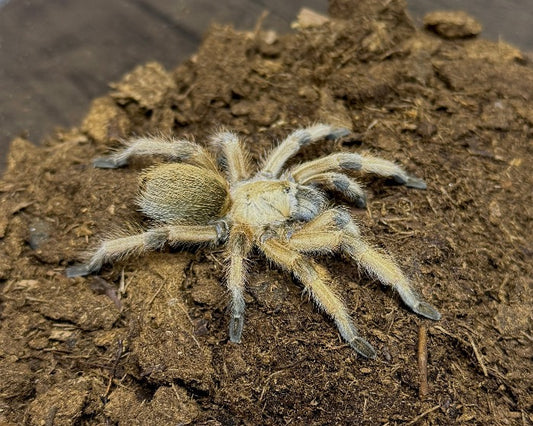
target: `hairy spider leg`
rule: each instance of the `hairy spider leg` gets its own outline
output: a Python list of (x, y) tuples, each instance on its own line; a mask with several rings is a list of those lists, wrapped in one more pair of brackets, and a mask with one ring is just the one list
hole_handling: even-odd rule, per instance
[(421, 299), (411, 284), (391, 257), (379, 251), (364, 241), (361, 236), (358, 228), (348, 212), (342, 209), (331, 209), (324, 212), (313, 220), (307, 223), (299, 230), (292, 234), (288, 242), (289, 247), (302, 253), (315, 252), (340, 251), (346, 254), (382, 283), (390, 286), (396, 290), (405, 304), (416, 313), (432, 320), (439, 320), (441, 315), (436, 308)]
[(373, 347), (359, 335), (345, 305), (341, 298), (329, 286), (331, 279), (326, 269), (287, 246), (287, 244), (272, 238), (258, 243), (260, 247), (268, 259), (273, 261), (281, 267), (294, 274), (302, 283), (309, 292), (317, 305), (333, 318), (341, 335), (357, 353), (368, 358), (376, 358), (376, 353)]
[(221, 243), (227, 238), (228, 232), (227, 226), (223, 220), (216, 223), (208, 225), (169, 225), (151, 228), (144, 232), (138, 234), (112, 239), (102, 241), (100, 245), (85, 264), (74, 265), (66, 269), (67, 277), (85, 276), (100, 270), (104, 263), (110, 262), (114, 260), (140, 254), (146, 251), (151, 251), (159, 249), (167, 242), (171, 245), (186, 244)]
[(306, 185), (311, 184), (317, 184), (328, 190), (336, 191), (340, 193), (348, 200), (358, 207), (363, 209), (366, 205), (366, 196), (361, 185), (355, 180), (342, 173), (330, 172), (320, 173), (312, 175), (307, 179), (302, 182), (298, 182)]
[(215, 134), (211, 137), (211, 144), (221, 150), (224, 162), (227, 169), (228, 179), (230, 183), (233, 183), (250, 178), (249, 163), (247, 153), (244, 149), (241, 141), (235, 133), (227, 131), (222, 131)]
[(305, 162), (292, 168), (290, 172), (291, 176), (298, 182), (303, 184), (315, 180), (315, 176), (328, 172), (346, 172), (356, 170), (368, 173), (373, 173), (381, 176), (393, 178), (396, 182), (413, 188), (426, 189), (426, 183), (421, 179), (408, 175), (402, 167), (390, 161), (367, 154), (347, 153), (336, 153), (311, 161)]
[(226, 277), (226, 284), (231, 296), (230, 307), (231, 313), (229, 329), (230, 342), (240, 343), (243, 329), (244, 321), (245, 302), (243, 293), (245, 288), (247, 271), (246, 270), (246, 257), (251, 249), (251, 245), (250, 240), (245, 232), (241, 232), (237, 226), (231, 230), (228, 245), (228, 250), (229, 264)]
[(323, 124), (317, 124), (312, 126), (294, 131), (275, 148), (271, 152), (266, 159), (262, 168), (259, 173), (266, 176), (278, 177), (287, 160), (298, 152), (304, 146), (322, 139), (334, 140), (349, 134), (350, 130), (342, 128), (338, 128)]
[(117, 168), (127, 165), (129, 160), (133, 156), (138, 156), (161, 155), (173, 161), (184, 161), (214, 171), (218, 171), (212, 156), (202, 147), (196, 143), (181, 139), (148, 136), (134, 138), (125, 143), (124, 148), (108, 156), (94, 159), (93, 162), (94, 167), (101, 168)]

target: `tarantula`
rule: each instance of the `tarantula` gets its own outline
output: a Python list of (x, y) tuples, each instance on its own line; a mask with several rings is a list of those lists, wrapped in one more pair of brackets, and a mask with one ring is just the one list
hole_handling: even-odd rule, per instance
[(420, 315), (435, 320), (440, 319), (440, 314), (433, 306), (422, 300), (391, 257), (379, 251), (364, 241), (356, 224), (348, 212), (340, 207), (329, 208), (323, 189), (337, 191), (361, 208), (365, 205), (365, 196), (360, 185), (346, 174), (355, 171), (369, 172), (390, 178), (409, 187), (423, 189), (427, 187), (423, 180), (410, 176), (399, 166), (389, 161), (369, 155), (342, 152), (329, 155), (284, 170), (285, 162), (306, 145), (324, 139), (333, 140), (348, 135), (348, 130), (324, 124), (317, 124), (293, 132), (269, 153), (257, 174), (251, 174), (247, 153), (236, 134), (224, 131), (215, 134), (210, 141), (218, 151), (218, 159), (224, 173), (220, 170), (214, 157), (200, 145), (186, 140), (165, 139), (157, 137), (140, 137), (129, 142), (125, 148), (107, 157), (94, 159), (94, 166), (100, 168), (116, 168), (126, 165), (131, 157), (137, 155), (161, 155), (174, 162), (159, 164), (146, 169), (140, 177), (141, 189), (137, 203), (143, 213), (153, 221), (153, 225), (141, 233), (114, 239), (104, 240), (85, 263), (69, 267), (66, 272), (69, 277), (84, 276), (99, 271), (104, 263), (146, 251), (159, 249), (166, 243), (173, 245), (196, 243), (226, 244), (228, 260), (226, 284), (231, 296), (229, 335), (230, 341), (240, 343), (243, 329), (245, 304), (243, 295), (246, 279), (246, 258), (253, 247), (257, 247), (268, 259), (293, 274), (310, 294), (318, 306), (333, 318), (341, 335), (357, 353), (369, 358), (377, 356), (374, 348), (358, 334), (343, 299), (327, 285), (332, 280), (326, 269), (306, 255), (339, 252), (357, 263), (383, 283), (393, 287), (407, 306)]

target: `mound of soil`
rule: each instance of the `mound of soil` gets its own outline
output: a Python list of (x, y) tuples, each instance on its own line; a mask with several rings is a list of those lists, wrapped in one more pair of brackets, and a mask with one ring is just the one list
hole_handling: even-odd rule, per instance
[[(330, 5), (330, 19), (302, 19), (296, 32), (282, 36), (260, 29), (248, 34), (226, 27), (213, 27), (196, 55), (171, 72), (156, 63), (139, 66), (114, 85), (108, 95), (95, 100), (81, 127), (58, 131), (40, 148), (21, 138), (12, 143), (8, 169), (0, 183), (0, 277), (1, 293), (0, 358), (0, 421), (4, 424), (312, 424), (532, 424), (532, 242), (531, 237), (533, 108), (533, 68), (514, 47), (477, 38), (476, 31), (459, 29), (448, 14), (442, 26), (434, 16), (428, 30), (416, 31), (401, 1), (386, 2), (335, 0)], [(425, 321), (405, 308), (394, 293), (339, 257), (327, 256), (318, 259), (336, 276), (336, 287), (346, 300), (362, 335), (378, 350), (377, 360), (360, 359), (340, 338), (332, 321), (301, 295), (301, 286), (289, 275), (270, 266), (258, 252), (251, 257), (245, 328), (242, 345), (228, 342), (228, 297), (223, 285), (224, 249), (165, 250), (106, 266), (97, 277), (66, 279), (65, 267), (80, 260), (80, 254), (117, 229), (136, 229), (147, 222), (135, 209), (139, 171), (153, 161), (139, 158), (120, 170), (94, 169), (90, 160), (119, 145), (118, 139), (135, 134), (162, 133), (194, 138), (201, 144), (220, 125), (243, 134), (254, 161), (291, 130), (318, 121), (347, 126), (354, 132), (338, 142), (312, 145), (295, 158), (296, 162), (337, 151), (355, 152), (366, 150), (399, 163), (428, 182), (427, 191), (409, 189), (372, 176), (363, 176), (368, 196), (368, 209), (351, 209), (370, 241), (392, 253), (426, 298), (444, 314), (440, 322)]]

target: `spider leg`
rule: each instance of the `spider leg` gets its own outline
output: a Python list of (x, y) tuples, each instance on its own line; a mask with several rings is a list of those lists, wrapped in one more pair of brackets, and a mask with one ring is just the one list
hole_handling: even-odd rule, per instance
[(249, 178), (250, 177), (249, 166), (249, 162), (245, 151), (240, 140), (235, 133), (227, 131), (223, 131), (215, 134), (211, 139), (211, 143), (215, 146), (220, 148), (222, 152), (224, 160), (227, 166), (228, 176), (230, 183), (232, 183)]
[(432, 320), (439, 320), (441, 315), (435, 307), (422, 300), (411, 284), (391, 257), (379, 251), (364, 241), (361, 236), (357, 226), (348, 213), (341, 209), (331, 209), (326, 211), (293, 234), (288, 242), (289, 247), (300, 252), (342, 251), (358, 263), (368, 272), (383, 283), (392, 287), (397, 291), (404, 303), (416, 313)]
[(67, 277), (85, 276), (99, 271), (104, 263), (117, 259), (140, 254), (145, 251), (150, 251), (159, 249), (167, 242), (171, 245), (184, 244), (215, 243), (219, 243), (225, 240), (228, 233), (227, 226), (224, 221), (220, 221), (211, 225), (196, 225), (192, 226), (170, 225), (151, 228), (144, 232), (137, 234), (103, 241), (89, 259), (87, 263), (71, 266), (66, 269), (66, 273)]
[(235, 227), (230, 233), (228, 245), (229, 250), (229, 266), (227, 272), (227, 287), (231, 295), (231, 300), (230, 304), (231, 314), (229, 330), (230, 341), (240, 344), (244, 322), (245, 303), (243, 294), (245, 286), (246, 276), (246, 264), (245, 266), (246, 257), (251, 248), (250, 240), (246, 234)]
[(407, 174), (403, 168), (393, 162), (377, 157), (365, 154), (361, 156), (362, 158), (362, 164), (361, 171), (369, 173), (374, 173), (386, 177), (391, 177), (398, 183), (413, 188), (422, 189), (426, 189), (427, 186), (424, 180)]
[(342, 173), (328, 172), (316, 174), (311, 176), (302, 183), (307, 184), (311, 183), (320, 185), (329, 190), (338, 191), (350, 201), (360, 208), (364, 208), (366, 205), (366, 196), (360, 184), (353, 179)]
[(426, 184), (423, 180), (407, 174), (403, 168), (392, 162), (381, 158), (366, 154), (348, 153), (336, 153), (311, 161), (305, 162), (291, 169), (291, 175), (299, 183), (304, 184), (314, 180), (315, 176), (328, 172), (344, 172), (354, 170), (358, 170), (369, 173), (374, 173), (381, 176), (393, 178), (396, 182), (413, 188), (426, 189)]
[(202, 147), (194, 142), (179, 139), (150, 136), (148, 137), (137, 137), (127, 142), (125, 148), (117, 151), (109, 156), (97, 158), (93, 160), (94, 167), (101, 168), (117, 168), (127, 165), (129, 160), (132, 156), (161, 155), (173, 161), (185, 161), (215, 171), (217, 170), (214, 162), (210, 154)]
[(312, 126), (294, 131), (275, 148), (271, 152), (267, 158), (259, 174), (274, 177), (278, 177), (286, 161), (300, 150), (302, 147), (321, 139), (336, 139), (344, 136), (350, 133), (349, 129), (337, 128), (324, 124), (317, 124)]
[(271, 238), (264, 241), (259, 241), (259, 246), (268, 258), (287, 270), (291, 272), (301, 281), (316, 303), (321, 308), (329, 315), (333, 318), (341, 335), (350, 345), (359, 354), (368, 358), (375, 358), (376, 353), (372, 346), (358, 334), (353, 322), (343, 301), (327, 284), (332, 281), (326, 269), (317, 264), (296, 251), (288, 247), (287, 244)]

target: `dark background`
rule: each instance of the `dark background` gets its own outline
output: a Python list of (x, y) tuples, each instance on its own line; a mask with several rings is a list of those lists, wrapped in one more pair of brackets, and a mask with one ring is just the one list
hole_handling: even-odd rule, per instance
[[(115, 81), (138, 64), (153, 60), (161, 62), (168, 68), (173, 68), (196, 51), (206, 29), (211, 22), (229, 23), (240, 29), (251, 29), (263, 11), (270, 11), (262, 27), (287, 32), (301, 7), (308, 7), (326, 14), (327, 0), (64, 0), (0, 0), (0, 172), (5, 166), (5, 158), (10, 140), (15, 136), (23, 134), (36, 144), (56, 126), (72, 126), (78, 124), (87, 111), (91, 99), (107, 92), (109, 82)], [(493, 40), (503, 39), (529, 52), (533, 52), (533, 0), (408, 0), (409, 9), (418, 24), (427, 11), (442, 9), (465, 10), (484, 24), (483, 36)]]

